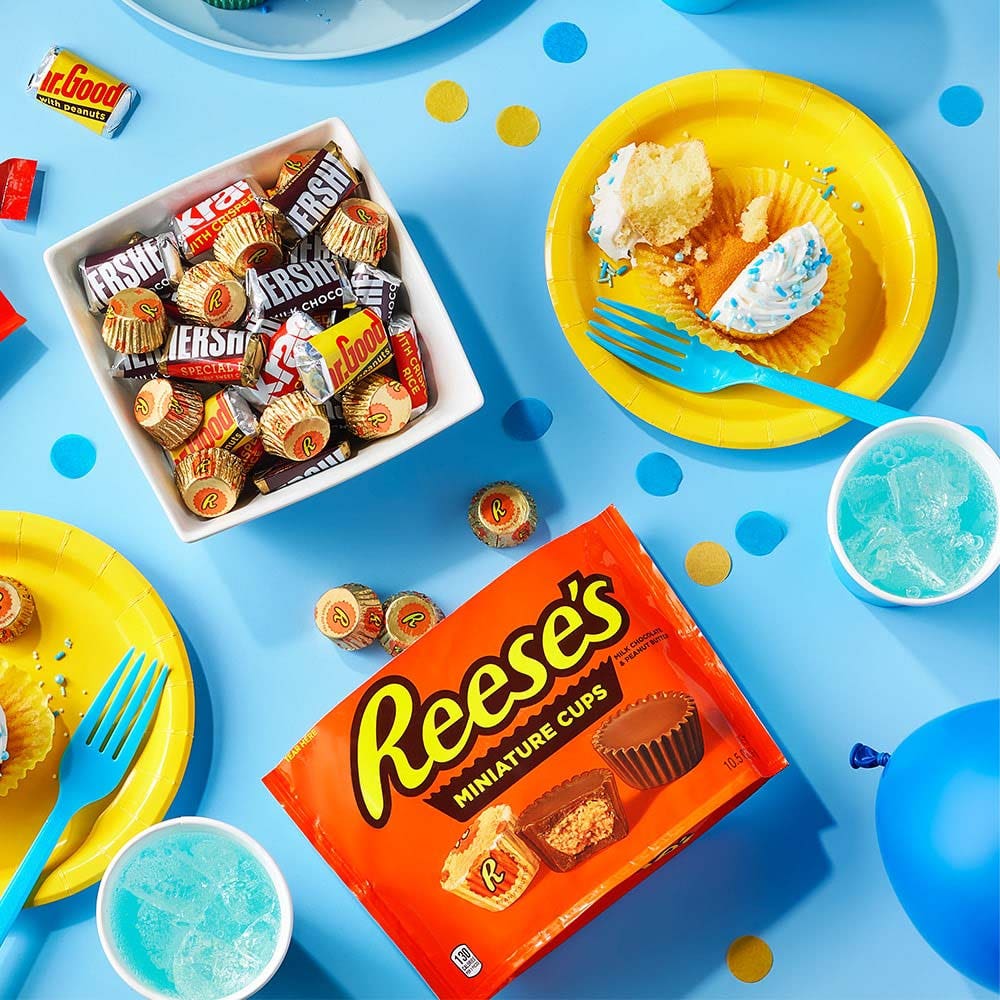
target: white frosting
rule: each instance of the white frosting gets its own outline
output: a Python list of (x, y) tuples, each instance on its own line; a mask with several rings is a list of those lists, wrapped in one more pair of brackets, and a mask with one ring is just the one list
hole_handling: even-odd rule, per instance
[(8, 757), (7, 751), (8, 733), (6, 718), (2, 706), (0, 706), (0, 772), (2, 772), (2, 767), (3, 763)]
[(594, 209), (588, 234), (607, 257), (613, 261), (631, 258), (634, 248), (641, 238), (634, 230), (626, 217), (619, 193), (620, 187), (630, 160), (636, 149), (636, 143), (630, 143), (613, 154), (607, 171), (598, 177), (591, 199)]
[(780, 331), (819, 305), (832, 258), (816, 226), (810, 222), (788, 230), (752, 261), (732, 283), (715, 304), (709, 315), (710, 321), (746, 337), (765, 337)]

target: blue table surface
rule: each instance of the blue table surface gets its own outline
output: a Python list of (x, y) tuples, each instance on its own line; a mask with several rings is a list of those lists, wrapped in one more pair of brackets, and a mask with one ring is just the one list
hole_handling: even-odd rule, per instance
[[(805, 77), (857, 104), (891, 135), (919, 173), (934, 213), (941, 260), (936, 309), (918, 356), (886, 400), (981, 426), (997, 441), (997, 8), (993, 0), (742, 0), (726, 14), (688, 19), (655, 0), (490, 0), (441, 31), (396, 50), (341, 63), (289, 65), (232, 56), (177, 39), (115, 3), (5, 3), (0, 48), (0, 155), (37, 158), (45, 175), (40, 211), (34, 222), (0, 225), (0, 286), (29, 322), (0, 346), (0, 418), (5, 429), (0, 504), (74, 522), (122, 550), (157, 586), (188, 640), (198, 679), (198, 725), (190, 768), (171, 814), (201, 813), (237, 824), (262, 841), (286, 874), (296, 903), (295, 943), (266, 996), (425, 996), (422, 980), (266, 792), (259, 779), (315, 720), (382, 664), (381, 653), (341, 654), (311, 627), (312, 601), (327, 586), (359, 578), (383, 592), (415, 586), (452, 609), (507, 568), (510, 558), (479, 545), (462, 522), (463, 502), (481, 483), (506, 476), (534, 489), (545, 527), (518, 555), (614, 502), (650, 549), (782, 742), (793, 764), (735, 813), (508, 987), (504, 996), (626, 997), (951, 998), (989, 996), (943, 963), (920, 938), (897, 903), (881, 866), (872, 819), (877, 775), (849, 770), (846, 752), (859, 739), (891, 751), (911, 730), (945, 710), (997, 694), (997, 579), (964, 601), (918, 613), (876, 609), (856, 601), (838, 583), (828, 563), (823, 511), (833, 471), (863, 430), (851, 425), (816, 442), (772, 453), (727, 453), (679, 441), (634, 421), (603, 394), (576, 362), (553, 316), (543, 277), (543, 235), (550, 199), (567, 160), (592, 128), (627, 98), (668, 78), (706, 69), (749, 65)], [(348, 120), (405, 218), (454, 319), (487, 397), (481, 412), (408, 455), (308, 502), (191, 547), (176, 540), (91, 380), (42, 265), (41, 252), (55, 241), (180, 177), (331, 114)], [(128, 994), (100, 952), (91, 890), (23, 916), (0, 953), (0, 995), (119, 998)], [(121, 138), (108, 143), (26, 97), (22, 83), (52, 43), (74, 48), (137, 84), (143, 101)], [(774, 971), (756, 987), (738, 983), (724, 965), (727, 943), (742, 934), (761, 934), (775, 951)], [(788, 523), (788, 537), (771, 556), (750, 557), (734, 543), (735, 521), (750, 509), (766, 509)], [(696, 586), (683, 572), (684, 553), (701, 539), (717, 539), (734, 553), (733, 575), (715, 589)], [(514, 441), (501, 430), (503, 412), (520, 396), (539, 396), (553, 408), (554, 424), (538, 443)], [(51, 443), (67, 431), (87, 435), (98, 447), (97, 467), (84, 479), (63, 480), (48, 463)], [(658, 499), (637, 487), (635, 464), (650, 451), (667, 451), (685, 470), (679, 493)], [(442, 77), (462, 82), (471, 108), (457, 125), (434, 122), (422, 107), (426, 87)], [(500, 108), (519, 102), (538, 111), (543, 131), (530, 148), (508, 148), (494, 134)], [(541, 49), (545, 28), (567, 18), (586, 31), (590, 47), (580, 63), (556, 64)], [(958, 83), (982, 93), (986, 112), (971, 128), (950, 126), (938, 113), (939, 92)]]

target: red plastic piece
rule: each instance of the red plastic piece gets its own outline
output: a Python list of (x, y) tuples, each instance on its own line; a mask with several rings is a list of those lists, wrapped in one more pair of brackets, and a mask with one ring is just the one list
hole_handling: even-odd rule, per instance
[(23, 221), (27, 218), (33, 188), (37, 170), (37, 160), (13, 158), (0, 162), (0, 219)]
[(25, 318), (19, 315), (1, 291), (0, 294), (0, 341), (20, 326), (26, 322)]

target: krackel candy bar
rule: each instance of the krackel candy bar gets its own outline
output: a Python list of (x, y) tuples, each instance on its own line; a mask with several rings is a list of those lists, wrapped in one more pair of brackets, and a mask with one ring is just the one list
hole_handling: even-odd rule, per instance
[(185, 324), (173, 327), (158, 363), (159, 373), (163, 376), (223, 384), (236, 383), (249, 387), (256, 383), (264, 362), (264, 347), (261, 335), (244, 330), (226, 329)]
[(218, 234), (227, 223), (241, 214), (265, 211), (263, 190), (253, 178), (244, 178), (201, 200), (175, 215), (172, 222), (180, 248), (188, 260), (192, 260), (212, 249)]
[[(383, 644), (393, 630), (425, 630), (386, 666), (318, 721), (263, 780), (305, 835), (441, 998), (485, 999), (690, 843), (787, 765), (781, 751), (701, 630), (614, 507), (533, 552), (431, 629), (427, 599), (415, 593), (385, 599)], [(659, 883), (669, 897), (669, 876)]]
[(95, 313), (105, 309), (113, 296), (122, 290), (143, 287), (165, 297), (181, 280), (183, 269), (175, 238), (171, 232), (150, 236), (101, 253), (87, 255), (78, 264), (90, 310)]
[(267, 345), (266, 358), (260, 375), (255, 386), (240, 391), (255, 406), (262, 409), (274, 399), (296, 390), (300, 383), (299, 373), (294, 361), (294, 348), (297, 343), (308, 340), (322, 331), (323, 327), (304, 312), (296, 309), (285, 321), (276, 333), (271, 336)]
[(266, 494), (302, 481), (307, 478), (334, 467), (348, 460), (353, 455), (349, 441), (332, 439), (319, 453), (305, 461), (294, 461), (282, 460), (264, 467), (254, 475), (254, 482), (259, 492)]
[(371, 308), (378, 312), (384, 324), (388, 326), (393, 317), (398, 293), (402, 285), (401, 279), (385, 271), (364, 263), (360, 263), (355, 266), (351, 276), (351, 283), (359, 306)]
[(355, 191), (360, 181), (359, 175), (346, 160), (337, 144), (331, 140), (292, 177), (286, 186), (276, 191), (271, 200), (299, 236), (304, 236), (317, 230), (327, 219), (341, 202)]
[(247, 326), (251, 331), (276, 332), (293, 311), (299, 310), (312, 315), (320, 313), (337, 315), (355, 304), (356, 300), (348, 275), (340, 261), (332, 258), (291, 263), (263, 272), (251, 269), (246, 274), (246, 290), (249, 303)]
[(138, 92), (128, 84), (114, 77), (67, 49), (52, 47), (46, 53), (38, 67), (29, 79), (27, 90), (38, 101), (71, 118), (100, 135), (111, 138), (118, 132), (138, 98)]

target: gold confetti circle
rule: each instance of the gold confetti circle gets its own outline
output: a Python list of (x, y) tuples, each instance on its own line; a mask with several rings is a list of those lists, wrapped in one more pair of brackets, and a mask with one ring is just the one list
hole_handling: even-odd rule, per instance
[(685, 569), (692, 580), (703, 586), (714, 586), (724, 581), (730, 573), (732, 568), (731, 556), (723, 546), (715, 542), (704, 541), (696, 544), (689, 550), (685, 559)]
[(530, 145), (538, 136), (540, 132), (540, 122), (536, 113), (526, 106), (518, 105), (505, 107), (500, 113), (496, 121), (496, 128), (499, 138), (508, 145), (520, 147)]
[(459, 120), (467, 113), (469, 102), (468, 97), (463, 87), (455, 81), (449, 80), (441, 80), (430, 86), (425, 94), (425, 108), (432, 117), (441, 122), (454, 122)]
[(735, 978), (746, 983), (757, 983), (768, 975), (773, 965), (773, 954), (767, 943), (759, 937), (750, 935), (736, 938), (727, 949), (726, 960), (729, 970)]

